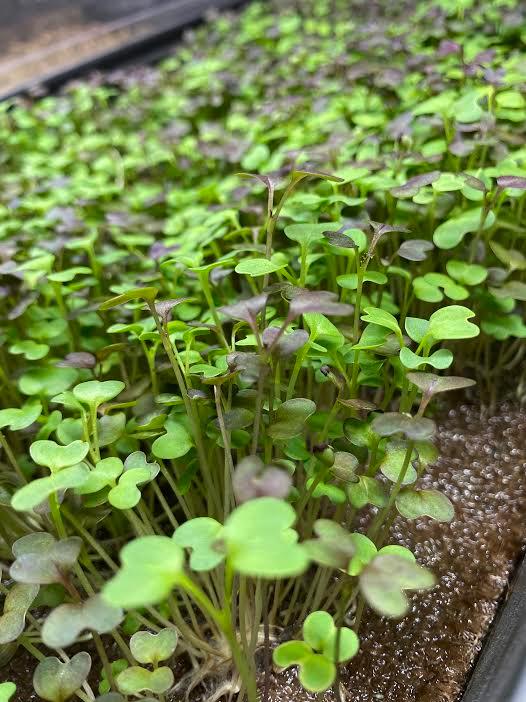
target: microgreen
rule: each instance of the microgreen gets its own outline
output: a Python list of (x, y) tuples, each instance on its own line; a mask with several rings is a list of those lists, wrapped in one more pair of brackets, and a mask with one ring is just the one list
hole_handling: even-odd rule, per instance
[[(281, 668), (297, 666), (303, 687), (319, 693), (332, 687), (340, 702), (339, 667), (356, 654), (371, 610), (394, 619), (408, 614), (407, 592), (430, 589), (436, 579), (410, 551), (389, 539), (404, 534), (406, 520), (454, 520), (453, 502), (424, 478), (435, 459), (436, 406), (454, 404), (473, 384), (488, 403), (495, 403), (504, 373), (516, 378), (517, 395), (524, 394), (526, 259), (524, 252), (525, 192), (523, 47), (509, 28), (517, 25), (515, 0), (469, 8), (444, 0), (424, 0), (415, 11), (398, 3), (376, 3), (372, 21), (362, 22), (364, 4), (354, 0), (271, 1), (208, 20), (159, 64), (76, 83), (58, 95), (6, 104), (0, 115), (3, 148), (0, 196), (0, 267), (2, 290), (0, 333), (0, 398), (1, 492), (0, 549), (13, 583), (1, 582), (0, 643), (23, 642), (38, 660), (55, 647), (61, 658), (44, 658), (36, 667), (34, 689), (46, 701), (91, 700), (92, 677), (100, 673), (100, 702), (122, 702), (129, 697), (165, 702), (172, 693), (191, 699), (198, 685), (214, 700), (222, 696), (267, 702), (271, 659)], [(66, 654), (90, 639), (94, 666), (88, 653)], [(0, 702), (14, 695), (12, 683), (1, 683)], [(180, 680), (173, 674), (189, 661), (196, 665)], [(358, 614), (352, 631), (345, 626), (355, 602)], [(290, 71), (291, 55), (303, 69)]]

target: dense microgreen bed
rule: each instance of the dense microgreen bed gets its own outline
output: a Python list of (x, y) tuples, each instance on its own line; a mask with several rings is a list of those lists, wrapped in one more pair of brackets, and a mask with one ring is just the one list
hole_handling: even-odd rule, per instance
[[(21, 646), (35, 656), (35, 692), (47, 701), (88, 700), (267, 700), (271, 670), (296, 666), (304, 689), (318, 693), (333, 686), (339, 700), (338, 667), (356, 655), (369, 608), (395, 619), (408, 613), (407, 591), (433, 588), (435, 577), (406, 549), (387, 541), (393, 518), (451, 520), (455, 510), (445, 494), (419, 487), (420, 477), (435, 459), (433, 401), (436, 394), (478, 385), (489, 403), (498, 398), (500, 378), (513, 374), (519, 398), (524, 393), (525, 309), (526, 93), (525, 18), (519, 1), (446, 0), (396, 4), (305, 0), (252, 4), (237, 17), (218, 17), (191, 36), (159, 68), (137, 68), (71, 86), (62, 95), (0, 107), (0, 255), (2, 262), (0, 544), (3, 608), (0, 624), (0, 662), (7, 662)], [(0, 702), (11, 699), (15, 685), (2, 682)]]

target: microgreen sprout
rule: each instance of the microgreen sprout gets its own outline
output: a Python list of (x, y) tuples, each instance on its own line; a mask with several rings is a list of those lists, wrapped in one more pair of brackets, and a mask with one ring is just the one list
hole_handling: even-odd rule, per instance
[[(408, 520), (453, 521), (456, 508), (448, 495), (425, 482), (425, 472), (438, 456), (436, 406), (476, 387), (486, 402), (493, 403), (503, 374), (513, 374), (519, 396), (526, 386), (526, 257), (523, 246), (526, 202), (524, 52), (512, 31), (520, 2), (486, 3), (461, 13), (454, 2), (423, 0), (409, 20), (405, 3), (376, 4), (383, 21), (360, 24), (361, 1), (252, 2), (240, 13), (211, 19), (158, 66), (99, 77), (38, 100), (12, 103), (0, 111), (2, 154), (0, 209), (0, 264), (3, 313), (0, 325), (0, 546), (2, 557), (0, 646), (23, 647), (35, 658), (34, 691), (48, 702), (193, 699), (268, 702), (272, 669), (294, 668), (304, 689), (318, 693), (332, 688), (341, 702), (340, 668), (358, 653), (370, 612), (396, 619), (409, 615), (408, 593), (430, 590), (438, 580), (425, 563), (392, 539), (395, 518), (401, 532)], [(0, 702), (13, 699), (15, 684), (2, 682)]]

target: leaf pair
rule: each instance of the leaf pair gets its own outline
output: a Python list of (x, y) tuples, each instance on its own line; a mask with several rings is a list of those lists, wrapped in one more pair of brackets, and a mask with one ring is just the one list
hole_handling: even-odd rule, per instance
[(13, 545), (12, 549), (15, 560), (10, 569), (10, 575), (16, 582), (31, 584), (46, 584), (63, 582), (65, 574), (74, 566), (80, 553), (83, 541), (78, 537), (71, 537), (58, 541), (50, 534), (43, 532), (37, 532), (18, 539)]
[(130, 509), (137, 505), (141, 498), (141, 493), (137, 486), (155, 479), (160, 469), (156, 462), (148, 463), (144, 452), (138, 451), (129, 455), (123, 464), (119, 458), (109, 457), (98, 462), (95, 467), (90, 473), (86, 481), (77, 489), (77, 493), (83, 495), (97, 493), (105, 488), (110, 487), (107, 497), (110, 504), (118, 509)]
[(69, 604), (63, 604), (55, 608), (48, 616), (42, 628), (42, 639), (46, 646), (56, 649), (65, 648), (73, 644), (84, 630), (91, 630), (100, 634), (107, 633), (116, 628), (121, 623), (123, 616), (122, 610), (113, 607), (106, 603), (100, 595), (95, 595), (81, 603)]
[(304, 398), (295, 398), (284, 402), (279, 406), (274, 414), (274, 420), (267, 430), (269, 435), (276, 440), (286, 440), (294, 437), (302, 433), (309, 417), (315, 413), (316, 409), (316, 404), (311, 400)]
[(91, 656), (85, 652), (81, 652), (72, 657), (70, 661), (64, 662), (55, 657), (44, 658), (38, 665), (33, 676), (33, 683), (36, 693), (44, 700), (48, 702), (67, 702), (86, 680), (91, 669)]
[(274, 663), (281, 668), (287, 668), (295, 665), (299, 666), (299, 679), (303, 687), (310, 692), (322, 692), (326, 690), (333, 684), (336, 677), (336, 665), (350, 660), (357, 654), (359, 647), (359, 641), (355, 632), (344, 626), (339, 631), (329, 613), (322, 611), (318, 611), (310, 614), (306, 619), (303, 625), (303, 641), (289, 641), (282, 644), (275, 649), (273, 655)]
[(307, 566), (308, 558), (304, 548), (297, 543), (298, 534), (291, 528), (296, 519), (295, 511), (289, 504), (272, 497), (262, 497), (247, 502), (233, 511), (226, 521), (224, 526), (210, 518), (199, 518), (191, 520), (180, 526), (174, 533), (174, 540), (183, 547), (191, 549), (190, 564), (191, 568), (197, 571), (207, 571), (215, 567), (226, 558), (234, 570), (244, 575), (269, 579), (291, 577), (301, 574)]
[(368, 604), (381, 615), (396, 618), (406, 615), (409, 606), (404, 590), (431, 588), (436, 582), (432, 573), (417, 564), (413, 555), (408, 549), (397, 545), (388, 545), (378, 551), (374, 543), (365, 535), (358, 533), (349, 533), (338, 523), (323, 519), (315, 522), (315, 529), (318, 539), (306, 542), (305, 546), (313, 560), (327, 567), (335, 567), (345, 571), (348, 575), (358, 578), (359, 587)]

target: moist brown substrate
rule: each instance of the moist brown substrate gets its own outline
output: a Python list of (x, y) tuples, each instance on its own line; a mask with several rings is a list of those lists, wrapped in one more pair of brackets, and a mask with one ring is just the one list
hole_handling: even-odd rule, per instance
[[(438, 524), (426, 519), (415, 523), (399, 520), (394, 523), (391, 540), (412, 549), (420, 562), (432, 568), (439, 578), (438, 586), (428, 594), (412, 597), (412, 613), (399, 622), (391, 622), (367, 612), (360, 632), (361, 652), (342, 674), (348, 702), (454, 702), (462, 692), (469, 672), (498, 606), (526, 539), (526, 414), (511, 403), (502, 403), (492, 417), (482, 418), (479, 407), (467, 404), (448, 412), (439, 422), (438, 445), (442, 455), (423, 480), (423, 487), (442, 489), (456, 505), (456, 517), (452, 524)], [(0, 679), (14, 680), (19, 686), (16, 699), (24, 702), (39, 699), (32, 693), (31, 678), (35, 663), (27, 654), (21, 654), (0, 672)], [(272, 679), (271, 702), (308, 702), (312, 700), (335, 701), (332, 691), (317, 699), (300, 689), (293, 672), (287, 672)]]
[[(412, 612), (400, 622), (388, 621), (370, 613), (366, 614), (360, 631), (361, 651), (344, 672), (343, 677), (348, 702), (455, 702), (463, 691), (470, 671), (526, 540), (526, 415), (510, 402), (499, 405), (493, 417), (483, 418), (478, 407), (466, 404), (446, 414), (440, 422), (438, 445), (441, 456), (423, 480), (423, 487), (443, 490), (455, 504), (456, 516), (452, 524), (438, 524), (427, 519), (410, 522), (399, 519), (393, 524), (391, 540), (412, 549), (420, 563), (427, 565), (438, 575), (439, 583), (431, 592), (412, 597)], [(293, 673), (287, 672), (273, 679), (272, 702), (307, 702), (311, 700), (335, 701), (331, 691), (320, 698), (300, 690)]]

